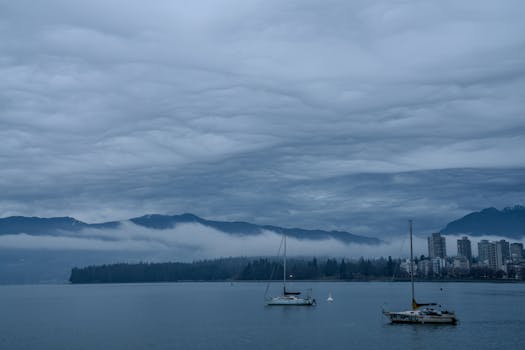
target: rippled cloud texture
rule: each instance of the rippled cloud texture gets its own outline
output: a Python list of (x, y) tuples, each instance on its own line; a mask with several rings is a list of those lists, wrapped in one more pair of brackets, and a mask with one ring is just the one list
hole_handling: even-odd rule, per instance
[(0, 1), (0, 215), (72, 216), (89, 222), (122, 219), (149, 213), (193, 213), (210, 218), (309, 228), (338, 229), (378, 237), (406, 233), (406, 218), (414, 218), (422, 232), (435, 230), (461, 215), (490, 206), (500, 207), (522, 203), (525, 193), (525, 4), (521, 1), (437, 1), (204, 1), (182, 2), (167, 1)]

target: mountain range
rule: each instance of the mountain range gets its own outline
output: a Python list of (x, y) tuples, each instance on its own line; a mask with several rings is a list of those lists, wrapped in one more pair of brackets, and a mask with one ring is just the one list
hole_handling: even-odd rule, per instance
[[(233, 222), (208, 220), (192, 214), (172, 215), (153, 214), (132, 218), (128, 220), (89, 224), (70, 217), (57, 217), (49, 218), (14, 216), (0, 219), (0, 283), (62, 283), (67, 280), (71, 268), (120, 262), (143, 262), (189, 261), (228, 256), (267, 256), (275, 254), (279, 245), (279, 234), (283, 233), (295, 239), (290, 245), (291, 255), (344, 256), (348, 257), (373, 256), (390, 252), (389, 243), (376, 238), (357, 235), (343, 231), (313, 230), (262, 225), (245, 222)], [(442, 234), (455, 235), (464, 234), (473, 236), (488, 235), (519, 239), (525, 236), (525, 206), (516, 206), (501, 210), (490, 208), (469, 214), (448, 224), (441, 230)]]
[[(251, 236), (258, 235), (266, 231), (270, 231), (303, 240), (319, 240), (334, 239), (346, 244), (356, 243), (374, 245), (383, 242), (378, 238), (362, 236), (343, 231), (332, 231), (317, 229), (286, 228), (270, 225), (261, 225), (239, 221), (222, 221), (208, 220), (193, 214), (187, 213), (179, 215), (167, 215), (153, 214), (132, 218), (127, 221), (139, 226), (156, 230), (163, 230), (172, 229), (181, 224), (194, 223), (208, 227), (233, 236)], [(500, 210), (492, 207), (468, 214), (447, 224), (440, 232), (445, 235), (462, 234), (468, 234), (473, 236), (492, 235), (513, 238), (520, 238), (525, 237), (525, 206), (518, 205)], [(25, 234), (39, 236), (43, 235), (60, 236), (68, 233), (79, 232), (85, 229), (118, 229), (123, 225), (124, 221), (113, 221), (89, 224), (70, 217), (54, 217), (48, 218), (17, 216), (0, 218), (0, 235)]]
[[(373, 245), (382, 243), (380, 239), (362, 236), (343, 231), (314, 230), (297, 228), (286, 228), (269, 225), (259, 225), (246, 222), (233, 221), (235, 222), (206, 220), (193, 214), (186, 213), (181, 215), (164, 215), (154, 214), (128, 219), (134, 224), (151, 229), (160, 230), (172, 229), (181, 224), (188, 223), (196, 223), (234, 236), (249, 236), (261, 234), (265, 231), (271, 231), (291, 237), (304, 240), (318, 240), (333, 239), (348, 244), (352, 243)], [(0, 218), (0, 235), (25, 233), (31, 235), (62, 235), (68, 232), (78, 232), (85, 229), (118, 229), (123, 223), (118, 221), (90, 224), (68, 217), (57, 217), (49, 218), (13, 216), (5, 218)]]

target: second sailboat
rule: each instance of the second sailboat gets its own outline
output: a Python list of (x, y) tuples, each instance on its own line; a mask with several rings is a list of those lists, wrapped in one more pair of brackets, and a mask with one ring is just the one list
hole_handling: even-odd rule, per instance
[(274, 306), (278, 305), (285, 306), (289, 305), (294, 306), (311, 306), (315, 305), (316, 301), (309, 294), (304, 297), (300, 296), (302, 292), (296, 292), (288, 291), (286, 287), (287, 274), (286, 263), (287, 255), (286, 257), (287, 249), (286, 240), (286, 236), (283, 232), (283, 239), (282, 237), (284, 247), (283, 260), (283, 295), (274, 297), (266, 296), (266, 304), (270, 306)]

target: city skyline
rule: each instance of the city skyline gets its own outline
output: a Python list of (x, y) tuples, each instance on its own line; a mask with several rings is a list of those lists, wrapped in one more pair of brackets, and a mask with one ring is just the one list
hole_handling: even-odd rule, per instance
[[(521, 279), (525, 278), (525, 253), (522, 242), (510, 242), (503, 239), (493, 240), (479, 239), (475, 242), (478, 247), (478, 252), (477, 256), (473, 256), (472, 241), (468, 236), (464, 236), (456, 240), (456, 254), (451, 253), (447, 254), (446, 247), (446, 236), (443, 236), (439, 233), (432, 233), (427, 239), (428, 256), (421, 256), (415, 267), (416, 274), (419, 276), (441, 276), (447, 273), (469, 275), (471, 270), (488, 268), (494, 272), (499, 271), (509, 278)], [(410, 272), (409, 267), (409, 263), (406, 261), (403, 267), (405, 271)]]

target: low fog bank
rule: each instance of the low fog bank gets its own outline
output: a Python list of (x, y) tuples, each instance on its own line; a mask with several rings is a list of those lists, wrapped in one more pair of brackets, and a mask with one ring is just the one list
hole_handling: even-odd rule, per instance
[[(0, 236), (0, 250), (1, 256), (0, 283), (66, 282), (71, 268), (89, 265), (125, 262), (143, 262), (189, 261), (227, 257), (239, 257), (276, 256), (283, 236), (270, 230), (257, 235), (242, 236), (228, 234), (197, 223), (180, 224), (174, 229), (158, 230), (142, 227), (128, 221), (116, 229), (87, 229), (76, 233), (68, 232), (61, 236), (54, 236), (21, 234)], [(288, 255), (292, 257), (334, 257), (350, 259), (388, 257), (409, 257), (409, 236), (399, 236), (378, 245), (346, 244), (333, 239), (315, 240), (288, 238)], [(416, 256), (428, 254), (426, 237), (414, 236), (414, 252)], [(462, 236), (447, 236), (447, 249), (449, 257), (456, 254), (456, 240)], [(471, 237), (474, 256), (477, 254), (477, 242), (482, 239), (497, 240), (501, 237)]]
[[(80, 251), (86, 254), (90, 252), (126, 253), (155, 261), (162, 259), (182, 261), (234, 256), (271, 256), (276, 254), (282, 238), (280, 234), (267, 230), (258, 235), (238, 235), (230, 234), (196, 223), (182, 223), (171, 229), (157, 230), (137, 225), (129, 221), (125, 221), (116, 229), (86, 229), (79, 232), (65, 232), (61, 236), (17, 234), (0, 236), (0, 248), (34, 251), (46, 250), (67, 251)], [(365, 257), (374, 258), (384, 256), (403, 257), (409, 254), (409, 239), (407, 235), (394, 237), (377, 245), (355, 244), (346, 244), (334, 239), (316, 240), (288, 237), (288, 255), (293, 256), (333, 256), (350, 258)], [(427, 255), (427, 236), (414, 235), (414, 253)], [(467, 235), (472, 243), (473, 253), (477, 255), (477, 242), (483, 239), (493, 240), (506, 239), (512, 243), (517, 240), (493, 236), (472, 237)], [(449, 236), (447, 238), (447, 251), (449, 256), (453, 256), (457, 251), (457, 240), (466, 235)]]
[[(186, 223), (177, 225), (174, 229), (157, 230), (137, 225), (129, 221), (125, 221), (117, 229), (86, 229), (79, 232), (65, 232), (61, 235), (39, 235), (17, 234), (0, 236), (0, 248), (36, 251), (41, 250), (49, 250), (93, 252), (127, 252), (140, 255), (147, 259), (159, 260), (159, 258), (183, 261), (231, 256), (271, 256), (277, 253), (282, 237), (279, 233), (267, 230), (258, 235), (233, 235), (196, 223)], [(397, 256), (403, 254), (403, 247), (406, 243), (407, 239), (399, 237), (378, 245), (353, 244), (346, 244), (335, 239), (315, 240), (288, 237), (288, 255), (293, 256), (306, 256), (375, 257), (392, 255)]]

